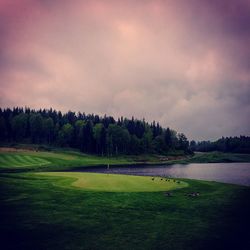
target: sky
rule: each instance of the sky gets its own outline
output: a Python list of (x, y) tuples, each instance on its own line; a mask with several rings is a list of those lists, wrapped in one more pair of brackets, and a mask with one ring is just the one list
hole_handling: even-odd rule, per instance
[(250, 0), (109, 0), (0, 0), (0, 107), (27, 106), (34, 108), (52, 108), (65, 112), (69, 110), (104, 115), (144, 118), (147, 122), (157, 121), (164, 127), (169, 127), (185, 134), (189, 139), (202, 140), (213, 140), (222, 136), (250, 135)]

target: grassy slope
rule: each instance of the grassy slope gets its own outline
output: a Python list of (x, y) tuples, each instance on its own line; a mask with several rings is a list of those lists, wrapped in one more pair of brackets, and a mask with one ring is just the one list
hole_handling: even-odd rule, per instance
[[(162, 192), (91, 192), (71, 186), (72, 179), (52, 176), (45, 176), (31, 173), (17, 174), (0, 174), (0, 195), (1, 199), (0, 228), (1, 246), (5, 245), (5, 249), (129, 249), (228, 249), (247, 249), (249, 237), (249, 227), (250, 195), (249, 188), (233, 185), (228, 185), (211, 182), (185, 180), (190, 186), (173, 191), (173, 197), (165, 197)], [(185, 196), (185, 193), (199, 191), (202, 195), (194, 198)]]
[[(44, 172), (42, 173), (37, 173), (40, 175), (52, 176), (61, 177), (67, 177), (71, 179), (72, 183), (71, 185), (75, 187), (82, 188), (87, 191), (117, 192), (153, 192), (164, 191), (186, 187), (188, 184), (182, 181), (175, 182), (177, 181), (171, 179), (155, 178), (139, 176), (116, 175), (108, 174), (83, 173), (71, 172)], [(65, 186), (63, 181), (61, 186)], [(63, 178), (59, 178), (60, 181)]]

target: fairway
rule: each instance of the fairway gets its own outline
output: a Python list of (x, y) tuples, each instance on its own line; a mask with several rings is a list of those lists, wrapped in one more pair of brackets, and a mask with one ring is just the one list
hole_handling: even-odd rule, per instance
[(56, 185), (70, 186), (81, 188), (87, 191), (117, 192), (153, 192), (164, 191), (186, 187), (189, 185), (186, 182), (173, 180), (174, 179), (168, 179), (158, 177), (152, 178), (153, 177), (131, 176), (127, 175), (105, 174), (86, 173), (72, 172), (47, 172), (43, 173), (36, 173), (42, 175), (60, 177), (70, 178), (74, 180), (69, 184), (64, 182), (56, 182)]
[(13, 171), (22, 169), (23, 170), (38, 170), (36, 171), (45, 170), (67, 170), (75, 167), (96, 165), (117, 164), (130, 164), (135, 162), (128, 157), (121, 156), (113, 157), (104, 157), (93, 155), (84, 154), (76, 151), (66, 151), (60, 150), (52, 152), (44, 151), (40, 151), (26, 150), (16, 152), (14, 151), (0, 151), (0, 171)]
[(31, 166), (39, 166), (48, 165), (50, 162), (47, 160), (34, 155), (28, 155), (13, 153), (1, 153), (0, 156), (0, 167), (16, 167), (21, 168)]

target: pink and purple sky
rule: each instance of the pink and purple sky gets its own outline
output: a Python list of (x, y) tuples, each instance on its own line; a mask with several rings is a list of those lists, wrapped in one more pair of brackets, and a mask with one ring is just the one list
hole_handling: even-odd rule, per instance
[(215, 139), (222, 136), (250, 135), (250, 0), (105, 0), (0, 0), (0, 107), (27, 106), (34, 108), (53, 108), (64, 111), (68, 110), (110, 115), (143, 118), (150, 122), (156, 120), (164, 127), (168, 126), (186, 134), (190, 140)]

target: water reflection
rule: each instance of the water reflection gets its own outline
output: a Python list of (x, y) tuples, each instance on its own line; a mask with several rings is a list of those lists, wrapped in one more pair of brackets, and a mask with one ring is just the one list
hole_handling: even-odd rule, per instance
[(107, 167), (98, 167), (84, 168), (77, 171), (88, 172), (106, 173), (119, 174), (139, 175), (148, 176), (164, 176), (195, 179), (216, 181), (221, 182), (237, 184), (245, 185), (250, 186), (250, 163), (208, 163), (206, 164), (177, 164), (165, 166), (152, 166), (140, 167), (136, 166), (126, 167), (114, 167), (110, 166), (108, 170)]

